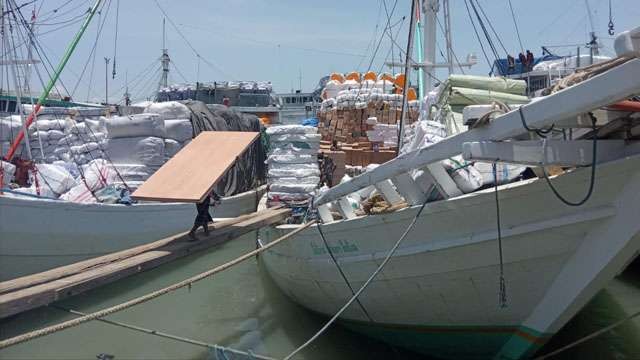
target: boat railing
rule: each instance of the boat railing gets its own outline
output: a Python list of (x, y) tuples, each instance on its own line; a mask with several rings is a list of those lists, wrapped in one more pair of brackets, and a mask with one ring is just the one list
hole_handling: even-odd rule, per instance
[[(640, 59), (635, 58), (591, 78), (546, 97), (537, 98), (517, 110), (511, 111), (496, 118), (488, 124), (452, 136), (432, 145), (403, 154), (394, 159), (328, 190), (315, 199), (314, 204), (324, 222), (334, 221), (327, 204), (334, 203), (344, 218), (352, 218), (356, 216), (346, 196), (369, 186), (374, 186), (391, 205), (404, 201), (411, 205), (421, 204), (429, 194), (423, 188), (410, 173), (418, 169), (433, 182), (443, 196), (451, 198), (462, 194), (439, 161), (462, 154), (468, 158), (472, 149), (485, 148), (495, 150), (497, 142), (507, 156), (515, 156), (513, 149), (505, 151), (504, 146), (517, 146), (518, 141), (505, 142), (505, 141), (529, 133), (524, 124), (530, 129), (540, 129), (552, 126), (570, 128), (585, 127), (583, 114), (625, 99), (640, 92)], [(551, 145), (564, 149), (575, 145), (574, 153), (583, 154), (586, 141), (558, 141)], [(618, 151), (621, 140), (607, 140), (616, 142), (615, 146), (602, 148)], [(505, 160), (497, 155), (492, 161)], [(554, 165), (548, 161), (545, 153), (545, 165)], [(576, 163), (585, 162), (584, 155), (582, 159), (576, 159)], [(535, 150), (543, 157), (540, 146)], [(565, 159), (565, 163), (573, 162)]]

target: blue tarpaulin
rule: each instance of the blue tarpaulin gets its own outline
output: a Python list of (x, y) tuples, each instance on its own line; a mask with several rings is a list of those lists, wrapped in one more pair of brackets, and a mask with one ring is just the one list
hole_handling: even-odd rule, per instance
[(301, 124), (301, 125), (308, 126), (312, 126), (317, 127), (319, 122), (318, 118), (312, 117), (314, 118), (308, 118), (302, 121)]

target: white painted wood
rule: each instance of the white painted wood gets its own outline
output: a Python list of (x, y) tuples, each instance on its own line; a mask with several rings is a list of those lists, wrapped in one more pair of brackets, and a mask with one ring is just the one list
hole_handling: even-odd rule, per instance
[[(542, 299), (522, 325), (542, 333), (555, 333), (569, 320), (599, 291), (635, 257), (640, 248), (640, 223), (636, 217), (640, 208), (640, 174), (636, 173), (619, 193), (612, 200), (616, 208), (616, 215), (604, 222), (588, 233), (558, 274)], [(497, 356), (504, 355), (508, 358), (514, 358), (523, 355), (508, 352), (514, 347), (509, 347), (508, 341), (502, 353)]]
[(395, 186), (397, 190), (406, 201), (410, 205), (422, 204), (426, 198), (426, 194), (422, 191), (421, 187), (417, 184), (409, 174), (405, 173), (404, 174), (400, 174), (394, 177), (392, 181)]
[[(597, 171), (596, 188), (591, 199), (580, 208), (564, 206), (557, 200), (544, 181), (532, 179), (498, 187), (502, 214), (504, 261), (508, 306), (501, 309), (498, 304), (499, 268), (495, 222), (495, 189), (482, 190), (445, 201), (429, 203), (384, 270), (358, 298), (378, 325), (401, 325), (405, 331), (419, 333), (432, 324), (446, 326), (524, 326), (546, 332), (537, 322), (527, 320), (537, 312), (543, 322), (554, 316), (549, 332), (561, 327), (569, 317), (563, 315), (567, 308), (580, 307), (569, 291), (588, 288), (589, 293), (583, 292), (585, 301), (608, 283), (608, 279), (626, 264), (623, 260), (633, 255), (640, 235), (640, 224), (636, 220), (640, 207), (640, 155), (601, 165)], [(323, 247), (317, 231), (307, 229), (292, 240), (264, 253), (261, 259), (270, 275), (284, 292), (309, 309), (330, 316), (352, 295), (325, 252), (313, 251)], [(383, 215), (360, 217), (350, 221), (335, 221), (324, 228), (334, 243), (340, 245), (340, 252), (334, 253), (352, 283), (361, 284), (370, 276), (420, 208), (414, 207)], [(553, 180), (559, 192), (572, 199), (580, 197), (590, 180), (590, 169), (577, 169)], [(458, 344), (470, 353), (499, 353), (501, 344), (489, 349), (491, 341)], [(351, 307), (341, 316), (343, 320), (367, 321), (358, 307)], [(273, 229), (270, 241), (300, 225), (283, 225)], [(595, 269), (588, 270), (593, 258), (595, 267), (608, 262), (605, 276), (594, 276)], [(445, 348), (433, 350), (452, 351), (449, 342)], [(630, 234), (635, 234), (635, 240), (629, 242)]]
[[(476, 161), (495, 161), (518, 164), (537, 166), (544, 164), (562, 166), (589, 166), (593, 163), (592, 154), (593, 140), (576, 140), (572, 141), (556, 140), (547, 140), (545, 155), (543, 155), (543, 140), (531, 140), (529, 141), (515, 141), (501, 142), (485, 141), (464, 143), (462, 156), (465, 160)], [(598, 140), (596, 157), (598, 163), (610, 161), (624, 156), (625, 140)]]
[(637, 217), (640, 204), (640, 175), (636, 174), (627, 184), (615, 201), (617, 215), (590, 232), (556, 279), (544, 298), (524, 324), (542, 332), (555, 332), (579, 310), (600, 289), (597, 285), (608, 281), (616, 275), (618, 270), (632, 258), (640, 248), (640, 223)]
[(390, 180), (385, 180), (375, 184), (376, 189), (381, 193), (384, 198), (389, 204), (394, 205), (400, 204), (403, 200), (399, 193), (394, 189), (393, 185)]
[(437, 162), (432, 164), (427, 165), (425, 169), (428, 170), (433, 179), (436, 186), (444, 198), (448, 198), (458, 196), (462, 194), (462, 191), (458, 187), (441, 163)]
[[(0, 281), (44, 271), (56, 267), (141, 245), (190, 229), (196, 216), (196, 208), (193, 204), (183, 203), (141, 203), (128, 206), (124, 205), (95, 203), (83, 204), (53, 200), (0, 196)], [(212, 207), (210, 211), (214, 219), (234, 217), (256, 211), (257, 203), (267, 187), (261, 187), (255, 190), (223, 198), (220, 204)]]
[[(583, 82), (554, 94), (523, 106), (522, 107), (525, 118), (529, 127), (538, 128), (549, 126), (559, 119), (567, 119), (597, 108), (611, 104), (624, 99), (633, 94), (640, 93), (640, 84), (637, 80), (640, 76), (640, 59), (633, 59), (626, 63), (616, 67)], [(462, 144), (466, 142), (489, 140), (497, 141), (515, 137), (525, 133), (518, 111), (512, 111), (497, 118), (488, 125), (464, 132), (427, 147), (404, 154), (376, 168), (349, 181), (332, 188), (314, 201), (316, 205), (332, 201), (365, 187), (413, 169), (421, 168), (427, 165), (462, 153)]]
[[(573, 117), (555, 122), (554, 127), (559, 129), (576, 128), (582, 128), (591, 129), (593, 126), (592, 120), (588, 113), (584, 113)], [(629, 112), (598, 109), (590, 112), (597, 118), (596, 125), (599, 127), (617, 119), (627, 116)]]
[(340, 213), (342, 214), (344, 218), (349, 219), (355, 218), (357, 216), (354, 211), (350, 203), (346, 197), (345, 197), (338, 199), (337, 203)]
[(329, 223), (333, 221), (334, 220), (328, 205), (327, 203), (317, 207), (318, 213), (323, 223)]

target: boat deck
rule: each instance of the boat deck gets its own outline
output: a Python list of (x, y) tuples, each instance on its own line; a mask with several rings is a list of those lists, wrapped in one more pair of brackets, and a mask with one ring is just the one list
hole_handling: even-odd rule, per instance
[(4, 318), (54, 302), (156, 267), (174, 260), (218, 245), (260, 228), (283, 220), (290, 214), (290, 209), (271, 208), (208, 225), (211, 231), (208, 236), (198, 232), (199, 241), (189, 241), (187, 231), (147, 244), (57, 268), (40, 273), (0, 282), (0, 318)]

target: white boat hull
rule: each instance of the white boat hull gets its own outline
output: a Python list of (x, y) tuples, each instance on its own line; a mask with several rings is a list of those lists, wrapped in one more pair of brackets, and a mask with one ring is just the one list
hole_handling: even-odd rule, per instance
[[(82, 204), (60, 201), (0, 196), (0, 281), (35, 273), (71, 263), (140, 245), (188, 230), (192, 226), (196, 213), (194, 205), (185, 203), (145, 203), (128, 206), (103, 204)], [(264, 191), (264, 187), (222, 199), (222, 203), (212, 208), (211, 213), (214, 218), (228, 218), (255, 211), (260, 197)]]
[[(344, 325), (379, 339), (425, 353), (448, 358), (489, 358), (498, 354), (506, 358), (519, 358), (530, 355), (558, 330), (598, 291), (634, 257), (640, 247), (640, 225), (636, 219), (640, 209), (640, 160), (637, 156), (598, 166), (594, 195), (585, 205), (576, 208), (563, 205), (552, 193), (543, 180), (530, 180), (500, 187), (500, 202), (507, 304), (504, 308), (499, 305), (499, 257), (496, 224), (496, 201), (492, 189), (428, 204), (412, 230), (384, 269), (359, 298), (370, 319), (356, 302), (340, 317)], [(317, 227), (310, 227), (286, 242), (264, 253), (261, 258), (270, 274), (281, 289), (296, 302), (318, 313), (332, 316), (353, 295), (328, 254)], [(363, 217), (321, 225), (326, 239), (351, 286), (357, 290), (374, 271), (417, 213), (419, 205), (392, 213)], [(581, 169), (553, 180), (560, 192), (571, 199), (581, 198), (588, 187), (590, 169)], [(261, 231), (261, 240), (266, 243), (293, 229), (296, 225), (284, 225)]]

